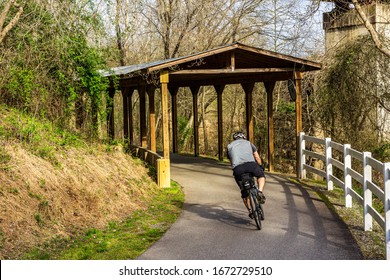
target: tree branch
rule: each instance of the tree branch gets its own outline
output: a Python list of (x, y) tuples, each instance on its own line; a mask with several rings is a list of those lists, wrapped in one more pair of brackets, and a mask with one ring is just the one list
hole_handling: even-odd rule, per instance
[[(6, 5), (3, 10), (0, 17), (0, 44), (3, 41), (7, 33), (16, 25), (19, 20), (20, 17), (23, 12), (23, 7), (14, 2), (17, 0), (10, 0)], [(12, 4), (19, 9), (18, 11), (10, 22), (3, 28), (7, 15), (12, 5)]]
[(354, 5), (357, 12), (360, 18), (370, 34), (375, 44), (375, 45), (378, 49), (380, 51), (387, 56), (390, 57), (390, 49), (384, 46), (384, 45), (380, 38), (378, 33), (374, 28), (369, 20), (366, 15), (358, 1), (359, 0), (351, 0)]

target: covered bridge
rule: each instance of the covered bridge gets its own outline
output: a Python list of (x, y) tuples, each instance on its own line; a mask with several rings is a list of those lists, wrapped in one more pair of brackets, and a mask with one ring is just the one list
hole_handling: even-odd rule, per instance
[[(264, 83), (267, 92), (268, 122), (268, 156), (269, 170), (273, 171), (274, 146), (273, 95), (274, 86), (277, 81), (292, 80), (295, 86), (296, 122), (295, 128), (297, 137), (302, 130), (302, 106), (301, 83), (304, 72), (317, 70), (321, 69), (321, 64), (311, 61), (261, 49), (238, 43), (234, 43), (188, 56), (135, 65), (113, 68), (104, 75), (111, 77), (116, 77), (120, 83), (112, 83), (109, 93), (113, 97), (117, 89), (121, 90), (123, 96), (124, 126), (124, 137), (133, 145), (133, 119), (131, 97), (134, 91), (138, 90), (140, 101), (140, 146), (156, 153), (155, 116), (155, 90), (160, 87), (162, 113), (163, 157), (162, 161), (166, 175), (164, 181), (161, 185), (169, 185), (169, 157), (171, 145), (173, 154), (178, 151), (177, 94), (179, 87), (189, 87), (193, 96), (194, 134), (194, 151), (196, 157), (199, 153), (198, 114), (198, 93), (201, 86), (214, 86), (217, 95), (218, 135), (218, 156), (221, 161), (224, 153), (222, 123), (222, 96), (225, 86), (229, 84), (241, 84), (246, 98), (246, 129), (248, 140), (254, 142), (254, 135), (252, 105), (252, 93), (255, 83), (260, 82)], [(114, 123), (112, 109), (108, 121), (108, 133), (112, 138), (114, 134)], [(171, 97), (172, 111), (172, 135), (170, 135), (169, 127), (168, 102)], [(149, 103), (149, 128), (147, 124), (146, 95), (148, 93)]]

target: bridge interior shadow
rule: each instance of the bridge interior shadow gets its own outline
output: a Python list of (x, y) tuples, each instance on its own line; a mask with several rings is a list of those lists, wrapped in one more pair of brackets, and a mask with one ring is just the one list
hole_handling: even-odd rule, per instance
[(220, 161), (216, 159), (200, 157), (190, 156), (178, 154), (170, 154), (170, 159), (171, 163), (184, 164), (185, 164), (204, 165), (213, 167), (220, 166), (225, 166), (230, 167), (229, 163)]
[(195, 157), (188, 157), (176, 155), (171, 159), (171, 165), (177, 170), (185, 171), (189, 171), (194, 174), (198, 174), (202, 176), (206, 175), (210, 175), (215, 176), (224, 177), (228, 176), (233, 178), (233, 173), (231, 169), (229, 164), (215, 160), (211, 159), (207, 159)]

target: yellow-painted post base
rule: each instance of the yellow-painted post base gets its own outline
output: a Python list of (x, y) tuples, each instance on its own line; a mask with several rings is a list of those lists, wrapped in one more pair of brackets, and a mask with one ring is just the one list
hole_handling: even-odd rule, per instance
[(170, 160), (168, 159), (158, 159), (157, 162), (157, 182), (159, 187), (164, 188), (170, 187)]

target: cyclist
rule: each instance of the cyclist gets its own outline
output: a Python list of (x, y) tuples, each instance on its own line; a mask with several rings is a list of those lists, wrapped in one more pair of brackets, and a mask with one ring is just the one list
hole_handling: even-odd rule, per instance
[(249, 213), (249, 217), (253, 218), (251, 211), (250, 213), (249, 198), (249, 193), (245, 191), (240, 183), (241, 179), (241, 175), (245, 173), (250, 173), (257, 178), (258, 186), (259, 189), (258, 194), (258, 199), (260, 203), (264, 203), (266, 198), (263, 193), (263, 189), (265, 185), (265, 178), (264, 171), (262, 166), (262, 161), (254, 144), (247, 140), (244, 133), (240, 131), (233, 133), (233, 141), (227, 145), (227, 156), (230, 161), (233, 171), (233, 175), (237, 183), (241, 190), (241, 196), (246, 207)]

